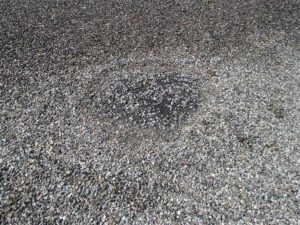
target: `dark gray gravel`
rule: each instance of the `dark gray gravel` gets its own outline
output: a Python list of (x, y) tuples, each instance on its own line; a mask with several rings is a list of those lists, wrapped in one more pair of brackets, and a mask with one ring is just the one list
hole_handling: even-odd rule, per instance
[(299, 0), (239, 0), (133, 1), (109, 1), (0, 0), (0, 224), (238, 224), (299, 224), (300, 218), (299, 199), (300, 179), (300, 123)]
[(199, 94), (199, 82), (191, 76), (183, 76), (176, 74), (155, 74), (151, 76), (150, 74), (138, 74), (138, 75), (120, 79), (113, 82), (106, 91), (106, 93), (95, 93), (92, 97), (99, 95), (100, 99), (102, 96), (102, 101), (99, 102), (95, 101), (95, 107), (103, 108), (103, 116), (106, 116), (111, 119), (116, 120), (122, 119), (134, 125), (139, 125), (143, 128), (154, 127), (159, 127), (161, 128), (177, 126), (178, 124), (182, 123), (187, 114), (196, 110), (201, 98)]

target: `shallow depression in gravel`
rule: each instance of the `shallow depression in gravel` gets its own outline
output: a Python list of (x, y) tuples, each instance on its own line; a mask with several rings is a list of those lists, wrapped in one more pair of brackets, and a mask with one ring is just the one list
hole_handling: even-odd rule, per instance
[(176, 125), (186, 119), (189, 114), (197, 109), (200, 98), (198, 87), (198, 80), (191, 76), (185, 76), (178, 74), (155, 74), (150, 76), (136, 75), (116, 80), (112, 82), (107, 91), (103, 103), (105, 116), (111, 118), (125, 120), (136, 125), (140, 125), (145, 127), (170, 126)]

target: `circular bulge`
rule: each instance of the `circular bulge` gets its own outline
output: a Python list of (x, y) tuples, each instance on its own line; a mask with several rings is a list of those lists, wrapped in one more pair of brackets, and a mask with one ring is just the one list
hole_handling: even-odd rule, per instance
[(183, 121), (193, 112), (197, 110), (200, 100), (200, 96), (198, 88), (199, 80), (192, 76), (177, 74), (179, 73), (161, 73), (157, 74), (139, 75), (126, 76), (126, 78), (117, 79), (110, 84), (104, 94), (105, 95), (101, 104), (103, 117), (115, 120), (122, 120), (134, 125), (138, 125), (144, 127), (166, 127), (175, 126)]

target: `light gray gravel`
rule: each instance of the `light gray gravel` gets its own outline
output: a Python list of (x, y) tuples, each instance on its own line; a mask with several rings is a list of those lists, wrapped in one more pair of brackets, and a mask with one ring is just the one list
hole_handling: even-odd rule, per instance
[(0, 2), (0, 214), (0, 224), (247, 224), (299, 224), (300, 218), (299, 198), (300, 180), (300, 117), (299, 10), (299, 1), (260, 0), (246, 1), (239, 0), (133, 1), (35, 1), (8, 0)]

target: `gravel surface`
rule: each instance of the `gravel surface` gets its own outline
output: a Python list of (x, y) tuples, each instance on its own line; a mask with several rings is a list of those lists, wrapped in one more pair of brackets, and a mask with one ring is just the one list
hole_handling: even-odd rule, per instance
[(299, 0), (242, 0), (128, 1), (32, 0), (0, 0), (0, 224), (200, 224), (299, 224), (300, 218), (299, 200), (300, 180), (300, 121), (299, 4)]

